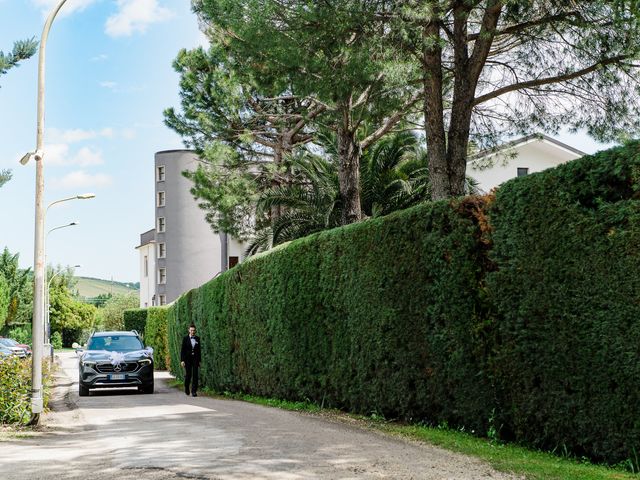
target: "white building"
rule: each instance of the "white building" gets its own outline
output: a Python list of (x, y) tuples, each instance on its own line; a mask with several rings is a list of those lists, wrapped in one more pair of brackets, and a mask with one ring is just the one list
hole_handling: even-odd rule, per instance
[(581, 151), (545, 135), (535, 134), (508, 143), (489, 153), (481, 153), (469, 159), (467, 165), (467, 175), (477, 180), (482, 191), (487, 193), (504, 182), (518, 176), (522, 176), (532, 173), (541, 171), (581, 157), (587, 154)]
[(153, 305), (156, 298), (156, 253), (155, 228), (140, 235), (140, 245), (135, 248), (139, 250), (140, 260), (140, 307), (145, 308)]
[[(185, 171), (195, 171), (201, 162), (194, 151), (187, 150), (169, 150), (156, 153), (154, 165), (155, 193), (155, 228), (141, 235), (140, 254), (141, 267), (140, 274), (141, 282), (140, 307), (169, 304), (184, 293), (205, 283), (220, 273), (240, 262), (243, 258), (244, 246), (223, 233), (215, 234), (205, 219), (205, 212), (199, 208), (190, 191), (193, 185), (192, 181), (181, 175)], [(148, 282), (147, 289), (143, 289), (144, 282)]]

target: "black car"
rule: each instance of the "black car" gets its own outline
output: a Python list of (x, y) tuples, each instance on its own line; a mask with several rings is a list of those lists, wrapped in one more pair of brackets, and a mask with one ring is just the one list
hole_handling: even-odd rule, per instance
[(92, 334), (87, 343), (87, 347), (80, 356), (79, 365), (79, 396), (88, 396), (90, 389), (121, 387), (137, 387), (140, 392), (152, 394), (154, 390), (154, 365), (152, 353), (152, 349), (146, 348), (137, 332), (133, 331), (113, 331), (111, 332), (97, 332)]

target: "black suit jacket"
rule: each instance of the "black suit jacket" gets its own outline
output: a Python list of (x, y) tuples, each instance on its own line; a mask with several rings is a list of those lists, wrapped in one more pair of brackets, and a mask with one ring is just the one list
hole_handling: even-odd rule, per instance
[(195, 348), (192, 348), (190, 337), (188, 335), (183, 338), (181, 350), (181, 361), (183, 361), (187, 364), (192, 364), (194, 361), (197, 366), (199, 366), (201, 359), (201, 345), (199, 336), (195, 335), (196, 343)]

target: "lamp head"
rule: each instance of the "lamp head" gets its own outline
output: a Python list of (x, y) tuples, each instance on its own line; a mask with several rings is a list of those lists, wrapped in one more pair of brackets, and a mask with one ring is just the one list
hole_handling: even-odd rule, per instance
[(37, 152), (29, 152), (23, 156), (20, 160), (21, 165), (26, 165), (32, 157), (37, 161), (42, 160), (43, 156), (43, 152), (39, 150), (35, 151)]
[(95, 198), (96, 195), (93, 193), (88, 193), (84, 194), (81, 194), (76, 197), (78, 199), (90, 199)]
[(20, 159), (20, 163), (23, 165), (26, 165), (29, 161), (31, 157), (33, 154), (32, 152), (28, 152)]

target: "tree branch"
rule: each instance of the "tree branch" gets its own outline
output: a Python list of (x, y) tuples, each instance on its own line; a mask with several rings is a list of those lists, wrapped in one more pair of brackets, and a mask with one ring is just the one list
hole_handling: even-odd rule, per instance
[[(495, 37), (517, 33), (534, 26), (544, 25), (549, 23), (553, 23), (567, 18), (573, 16), (581, 17), (576, 9), (571, 11), (559, 14), (548, 16), (514, 25), (505, 28), (501, 30), (496, 30)], [(467, 43), (479, 39), (480, 33), (474, 33), (467, 36)]]
[(508, 93), (519, 90), (555, 83), (565, 82), (591, 73), (603, 67), (629, 58), (629, 56), (621, 55), (602, 60), (586, 68), (570, 73), (521, 82), (506, 86), (489, 93), (482, 95), (474, 100), (473, 105), (475, 106), (502, 95)]
[(409, 109), (415, 105), (423, 96), (423, 92), (418, 92), (407, 101), (405, 105), (391, 116), (374, 132), (365, 138), (361, 143), (361, 149), (364, 150), (387, 133), (398, 123), (403, 119)]

